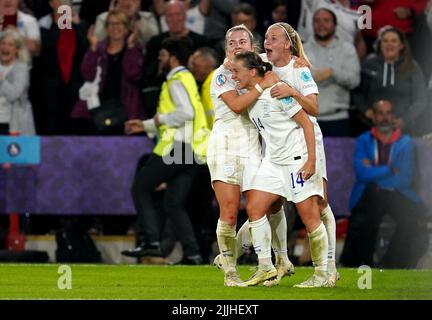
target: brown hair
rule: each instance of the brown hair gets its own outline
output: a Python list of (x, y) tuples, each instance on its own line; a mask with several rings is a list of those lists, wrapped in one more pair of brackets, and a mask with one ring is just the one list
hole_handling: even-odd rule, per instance
[(245, 67), (250, 70), (255, 69), (257, 70), (259, 76), (263, 77), (266, 72), (272, 70), (272, 65), (268, 62), (264, 62), (258, 54), (254, 52), (244, 52), (239, 54), (238, 54), (234, 57), (234, 61), (242, 61), (244, 66)]
[(256, 42), (252, 33), (244, 24), (241, 24), (230, 28), (226, 33), (224, 42), (224, 46), (225, 50), (226, 50), (228, 42), (228, 39), (231, 33), (238, 31), (244, 31), (248, 34), (253, 50), (257, 52), (259, 51), (259, 46), (257, 42)]
[(392, 32), (398, 35), (399, 40), (400, 40), (404, 47), (400, 52), (400, 58), (401, 64), (399, 68), (402, 73), (407, 73), (413, 70), (415, 66), (415, 62), (412, 56), (410, 46), (404, 33), (397, 28), (389, 26), (381, 28), (379, 32), (379, 36), (377, 42), (377, 53), (382, 56), (381, 46), (382, 40), (385, 34)]

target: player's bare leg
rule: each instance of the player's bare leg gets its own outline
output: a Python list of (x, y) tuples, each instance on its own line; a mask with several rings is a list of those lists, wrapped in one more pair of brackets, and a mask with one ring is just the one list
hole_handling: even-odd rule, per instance
[(224, 286), (245, 286), (243, 281), (239, 277), (236, 267), (237, 252), (236, 251), (236, 227), (237, 215), (240, 202), (240, 187), (237, 185), (229, 184), (219, 181), (215, 181), (213, 185), (218, 203), (220, 208), (220, 217), (218, 221), (216, 233), (220, 254), (215, 259), (215, 263), (224, 273)]
[[(285, 214), (282, 204), (282, 199), (280, 198), (271, 206), (267, 215), (271, 227), (272, 237), (272, 248), (276, 258), (276, 264), (275, 266), (278, 272), (277, 278), (272, 281), (265, 281), (263, 285), (270, 286), (277, 285), (283, 277), (288, 276), (295, 273), (294, 266), (288, 257), (287, 250), (287, 226)], [(246, 221), (242, 226), (237, 233), (237, 251), (240, 257), (252, 244), (249, 228), (249, 221)]]
[(329, 281), (328, 285), (331, 287), (335, 286), (337, 281), (340, 277), (338, 271), (337, 273), (335, 256), (336, 252), (336, 223), (334, 215), (328, 202), (327, 191), (327, 181), (323, 178), (324, 199), (320, 198), (319, 201), (320, 213), (321, 219), (325, 226), (327, 232), (328, 242), (328, 267)]
[(315, 269), (314, 273), (310, 278), (303, 282), (294, 286), (300, 288), (311, 288), (328, 286), (327, 261), (328, 245), (328, 241), (326, 229), (320, 218), (320, 215), (318, 201), (319, 196), (313, 196), (295, 205), (308, 233), (309, 243), (312, 261)]

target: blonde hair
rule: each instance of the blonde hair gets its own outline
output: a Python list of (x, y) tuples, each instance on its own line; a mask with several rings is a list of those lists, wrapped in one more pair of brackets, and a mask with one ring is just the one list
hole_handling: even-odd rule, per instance
[(116, 9), (109, 11), (109, 12), (106, 18), (105, 25), (106, 29), (108, 26), (108, 21), (111, 16), (116, 17), (129, 31), (131, 28), (131, 21), (129, 17), (123, 12), (117, 9)]
[(17, 51), (17, 60), (23, 63), (28, 64), (30, 61), (30, 55), (28, 50), (26, 46), (25, 47), (24, 39), (18, 31), (18, 30), (12, 27), (7, 27), (4, 31), (0, 33), (0, 42), (4, 40), (5, 38), (10, 37), (14, 40)]
[(244, 24), (240, 24), (240, 25), (235, 26), (228, 29), (225, 35), (224, 46), (225, 50), (226, 50), (228, 42), (228, 39), (231, 33), (238, 31), (244, 31), (248, 34), (251, 44), (253, 51), (258, 52), (259, 52), (259, 46), (257, 42), (256, 42), (252, 33)]
[(279, 22), (271, 25), (268, 29), (272, 28), (273, 27), (278, 27), (283, 29), (288, 40), (290, 41), (291, 45), (291, 53), (296, 56), (303, 58), (310, 66), (311, 64), (304, 50), (302, 43), (302, 41), (299, 35), (293, 27), (287, 23), (283, 22)]

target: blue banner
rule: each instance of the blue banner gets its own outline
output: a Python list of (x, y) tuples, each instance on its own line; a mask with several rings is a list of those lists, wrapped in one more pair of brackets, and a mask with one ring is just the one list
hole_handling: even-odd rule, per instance
[(23, 164), (40, 164), (40, 136), (0, 136), (0, 163)]

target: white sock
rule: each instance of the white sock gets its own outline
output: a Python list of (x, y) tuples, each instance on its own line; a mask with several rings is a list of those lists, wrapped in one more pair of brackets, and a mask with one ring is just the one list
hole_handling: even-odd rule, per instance
[(253, 222), (249, 221), (250, 230), (252, 241), (254, 248), (259, 260), (259, 265), (265, 269), (269, 269), (272, 265), (271, 258), (271, 228), (266, 215), (265, 216)]
[(269, 215), (269, 223), (271, 227), (272, 235), (272, 247), (276, 257), (276, 262), (281, 261), (285, 264), (290, 263), (287, 253), (287, 226), (286, 217), (282, 206), (281, 209), (277, 213)]
[(311, 254), (312, 261), (315, 268), (315, 270), (323, 271), (327, 271), (327, 266), (328, 258), (327, 260), (328, 246), (328, 241), (326, 229), (322, 221), (319, 226), (312, 233), (308, 233), (309, 243)]
[(236, 237), (237, 257), (238, 258), (248, 251), (248, 249), (252, 246), (252, 241), (251, 239), (249, 222), (247, 219), (238, 231)]
[(217, 240), (221, 256), (224, 260), (229, 270), (223, 270), (226, 272), (235, 271), (236, 267), (236, 261), (237, 257), (236, 248), (236, 241), (235, 237), (236, 231), (236, 225), (233, 226), (226, 222), (219, 219), (217, 225), (216, 233), (217, 237)]
[(335, 260), (336, 248), (336, 223), (333, 212), (332, 211), (330, 205), (327, 205), (327, 207), (321, 211), (321, 219), (324, 224), (327, 231), (328, 243), (328, 259), (329, 261), (333, 261)]

